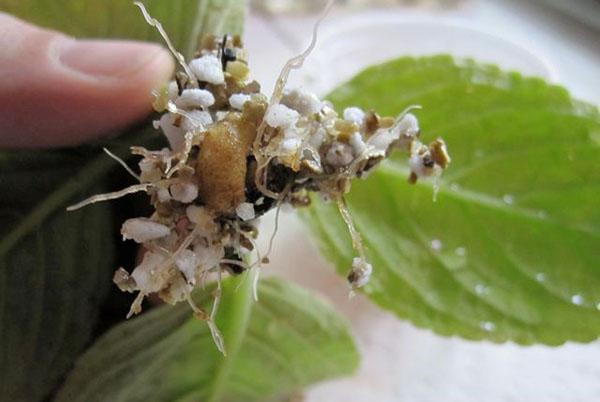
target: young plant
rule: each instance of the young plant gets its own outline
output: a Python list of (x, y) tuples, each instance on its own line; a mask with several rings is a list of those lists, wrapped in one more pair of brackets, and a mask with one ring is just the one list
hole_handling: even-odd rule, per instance
[[(118, 271), (115, 279), (123, 288), (150, 293), (143, 285), (152, 284), (167, 301), (186, 300), (210, 323), (210, 328), (193, 317), (186, 303), (156, 307), (137, 318), (118, 324), (92, 343), (99, 305), (107, 298), (116, 243), (111, 237), (115, 211), (108, 202), (67, 213), (63, 209), (85, 195), (115, 190), (111, 160), (96, 146), (70, 150), (1, 153), (0, 188), (4, 191), (0, 206), (5, 223), (0, 244), (0, 278), (5, 290), (0, 298), (1, 367), (14, 367), (0, 380), (4, 394), (13, 400), (41, 400), (50, 395), (58, 401), (123, 400), (284, 400), (313, 382), (354, 372), (359, 358), (345, 322), (329, 307), (304, 290), (282, 280), (264, 279), (258, 282), (259, 302), (253, 302), (254, 283), (246, 272), (221, 281), (221, 298), (213, 299), (219, 280), (192, 294), (191, 287), (201, 284), (203, 270), (191, 269), (185, 257), (199, 258), (191, 244), (214, 245), (219, 264), (208, 269), (214, 276), (263, 262), (263, 255), (245, 262), (241, 251), (252, 249), (255, 232), (245, 220), (283, 202), (304, 197), (305, 190), (317, 191), (338, 202), (323, 203), (313, 196), (311, 206), (302, 210), (322, 248), (345, 277), (358, 252), (359, 275), (350, 277), (352, 285), (365, 276), (367, 260), (374, 267), (370, 282), (360, 289), (379, 305), (416, 324), (441, 334), (503, 342), (559, 344), (569, 340), (592, 341), (600, 332), (600, 276), (597, 249), (600, 215), (594, 205), (600, 180), (598, 170), (600, 119), (596, 108), (573, 100), (564, 89), (473, 62), (456, 62), (447, 56), (399, 59), (367, 70), (326, 97), (344, 117), (340, 119), (330, 107), (324, 119), (296, 110), (304, 105), (326, 106), (319, 98), (296, 91), (284, 93), (286, 71), (275, 95), (269, 98), (231, 78), (245, 75), (240, 41), (223, 34), (240, 34), (242, 2), (177, 0), (145, 3), (186, 56), (176, 87), (160, 93), (156, 105), (167, 108), (158, 125), (169, 134), (171, 149), (157, 152), (134, 148), (143, 157), (141, 182), (130, 189), (148, 192), (155, 215), (123, 225), (123, 233), (146, 244), (164, 260), (172, 259), (164, 282), (131, 281), (143, 274)], [(429, 133), (442, 133), (452, 148), (453, 165), (440, 184), (437, 202), (433, 204), (431, 182), (421, 181), (410, 187), (405, 177), (421, 173), (431, 163), (423, 156), (437, 147), (418, 147), (407, 164), (394, 154), (365, 180), (356, 181), (346, 196), (346, 186), (330, 186), (328, 180), (353, 177), (332, 162), (361, 155), (353, 145), (373, 145), (366, 118), (357, 110), (377, 109), (382, 115), (402, 116), (404, 108), (417, 103), (424, 107), (417, 124)], [(241, 171), (234, 191), (221, 198), (201, 193), (207, 186), (195, 170), (211, 140), (200, 132), (215, 132), (225, 127), (237, 141), (229, 145)], [(146, 37), (147, 27), (131, 5), (117, 0), (91, 4), (86, 11), (98, 16), (111, 9), (113, 31)], [(106, 31), (104, 26), (76, 17), (84, 11), (74, 1), (62, 3), (53, 26), (81, 34)], [(156, 131), (150, 127), (105, 146), (126, 162), (132, 143), (155, 149)], [(390, 144), (405, 137), (415, 140), (416, 119), (407, 114), (387, 127), (379, 118), (382, 137), (393, 140), (379, 150), (386, 155)], [(191, 79), (209, 70), (193, 71), (194, 59), (217, 57), (226, 85)], [(323, 125), (327, 134), (317, 151), (285, 154), (284, 149), (305, 149)], [(195, 219), (217, 228), (218, 236), (197, 238)], [(197, 40), (209, 32), (218, 35), (203, 43), (204, 54), (193, 55)], [(6, 10), (17, 14), (27, 12), (21, 3), (9, 2)], [(39, 0), (39, 10), (54, 10), (57, 3)], [(313, 172), (317, 154), (325, 175)], [(185, 201), (197, 191), (203, 205)], [(216, 349), (213, 339), (228, 349), (226, 358)], [(247, 125), (259, 135), (243, 140)], [(211, 317), (215, 300), (221, 300), (219, 312)], [(336, 141), (341, 151), (327, 158)], [(210, 166), (220, 166), (217, 153)], [(43, 21), (52, 12), (38, 14)], [(78, 172), (73, 179), (66, 172)]]
[[(419, 139), (420, 131), (416, 117), (407, 110), (395, 117), (381, 117), (372, 110), (366, 113), (358, 107), (347, 107), (340, 119), (332, 104), (303, 89), (286, 89), (285, 85), (291, 69), (300, 68), (316, 42), (318, 22), (315, 27), (311, 44), (304, 52), (286, 63), (270, 98), (260, 93), (260, 84), (250, 78), (247, 57), (240, 37), (207, 35), (202, 38), (200, 48), (189, 64), (175, 49), (159, 21), (150, 16), (143, 4), (136, 2), (147, 22), (158, 30), (182, 68), (171, 83), (155, 95), (155, 110), (164, 113), (154, 124), (168, 139), (170, 147), (154, 151), (133, 145), (132, 154), (141, 156), (139, 175), (108, 151), (139, 182), (120, 191), (96, 195), (67, 209), (73, 211), (96, 202), (120, 198), (130, 193), (147, 192), (154, 211), (150, 217), (132, 218), (123, 223), (121, 230), (124, 239), (133, 239), (146, 251), (141, 262), (130, 274), (122, 267), (116, 271), (113, 279), (122, 291), (139, 292), (127, 317), (140, 313), (144, 297), (155, 293), (169, 305), (186, 300), (197, 317), (207, 322), (219, 351), (225, 354), (225, 345), (214, 320), (220, 303), (222, 271), (236, 276), (254, 267), (254, 299), (258, 300), (257, 290), (259, 267), (269, 262), (273, 235), (268, 249), (263, 256), (254, 243), (258, 233), (257, 218), (280, 205), (304, 206), (310, 204), (309, 192), (314, 192), (336, 203), (352, 237), (352, 244), (358, 256), (353, 259), (348, 279), (352, 292), (367, 284), (373, 268), (368, 262), (362, 240), (354, 225), (344, 197), (350, 190), (352, 180), (366, 176), (397, 147), (410, 155), (410, 183), (414, 184), (419, 177), (440, 176), (450, 161), (444, 141), (438, 138), (426, 147)], [(194, 304), (191, 296), (193, 290), (201, 288), (212, 273), (217, 283), (213, 305), (210, 314)], [(246, 262), (251, 251), (255, 251), (254, 262)]]

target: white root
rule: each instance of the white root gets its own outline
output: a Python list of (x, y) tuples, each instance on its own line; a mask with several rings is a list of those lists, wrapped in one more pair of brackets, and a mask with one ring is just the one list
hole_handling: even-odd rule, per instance
[(224, 343), (222, 335), (215, 323), (215, 319), (220, 303), (222, 295), (222, 284), (221, 269), (219, 265), (217, 268), (217, 286), (214, 299), (212, 308), (209, 319), (207, 321), (211, 334), (216, 345), (218, 350), (226, 357), (226, 352)]
[(126, 319), (128, 319), (135, 315), (139, 314), (141, 311), (141, 305), (145, 296), (147, 296), (142, 292), (140, 291), (137, 296), (134, 300), (127, 315), (126, 314)]
[(88, 198), (76, 204), (67, 207), (67, 211), (74, 211), (81, 208), (91, 204), (104, 201), (117, 199), (129, 194), (138, 193), (136, 192), (147, 191), (150, 187), (154, 187), (152, 183), (144, 183), (140, 184), (136, 184), (126, 188), (119, 191), (108, 193), (95, 195)]
[(255, 156), (257, 160), (257, 165), (255, 181), (256, 184), (261, 193), (270, 198), (274, 198), (275, 199), (279, 197), (279, 195), (273, 192), (266, 187), (268, 172), (268, 165), (276, 156), (272, 155), (262, 159), (265, 161), (260, 162), (258, 153)]
[(262, 268), (263, 257), (262, 257), (257, 244), (252, 239), (248, 238), (254, 248), (256, 252), (257, 259), (250, 267), (254, 274), (252, 280), (252, 289), (253, 297), (254, 301), (258, 302), (258, 284), (260, 276), (260, 272)]
[(366, 254), (362, 239), (360, 234), (356, 228), (352, 219), (351, 215), (344, 197), (339, 195), (335, 200), (337, 204), (340, 213), (350, 233), (352, 239), (353, 247), (357, 252), (362, 260), (366, 261)]
[(165, 260), (160, 266), (156, 268), (156, 271), (161, 271), (166, 268), (174, 264), (176, 260), (182, 252), (188, 248), (193, 241), (196, 236), (201, 229), (200, 225), (196, 225), (192, 231), (189, 234), (182, 242), (176, 250), (176, 251), (171, 254), (168, 259)]
[(184, 147), (183, 151), (177, 155), (178, 163), (173, 167), (169, 166), (166, 172), (166, 178), (172, 178), (173, 174), (185, 167), (187, 163), (188, 159), (193, 143), (194, 137), (193, 133), (189, 132), (185, 134)]
[[(168, 35), (162, 26), (160, 22), (151, 16), (142, 2), (137, 1), (133, 3), (138, 7), (139, 7), (146, 21), (149, 25), (154, 27), (159, 33), (165, 42), (167, 46), (173, 55), (189, 77), (191, 81), (194, 76), (186, 62), (184, 57), (181, 53), (176, 50), (171, 41)], [(197, 83), (191, 82), (191, 86), (197, 86)]]
[(260, 261), (257, 266), (254, 269), (254, 273), (252, 281), (252, 286), (253, 298), (255, 302), (258, 302), (258, 287), (260, 276), (260, 272), (262, 268)]
[(416, 105), (411, 105), (406, 108), (396, 117), (394, 125), (393, 124), (392, 128), (398, 127), (397, 126), (400, 122), (404, 116), (413, 110), (421, 110), (423, 106), (419, 105), (415, 104)]
[(205, 130), (204, 123), (198, 119), (191, 113), (182, 109), (177, 107), (177, 106), (173, 101), (169, 101), (167, 104), (167, 110), (172, 113), (175, 114), (181, 115), (181, 116), (186, 118), (195, 123), (198, 127), (198, 131), (203, 131)]
[[(252, 270), (253, 275), (252, 286), (253, 297), (254, 301), (258, 301), (258, 282), (260, 274), (260, 270), (262, 267), (262, 262), (263, 258), (261, 255), (260, 250), (258, 246), (254, 240), (250, 237), (244, 236), (252, 245), (256, 254), (256, 261), (249, 265), (243, 261), (239, 261), (227, 259), (222, 259), (221, 262), (226, 263), (237, 265), (246, 269), (247, 274), (240, 282), (237, 286), (236, 290), (247, 280), (247, 276), (248, 276)], [(240, 228), (236, 228), (238, 236), (245, 234), (238, 229)]]
[(196, 305), (192, 297), (191, 296), (191, 292), (186, 295), (186, 299), (189, 305), (190, 306), (197, 317), (201, 317), (204, 315), (204, 311)]
[[(258, 166), (268, 165), (268, 160), (265, 164), (265, 160), (270, 158), (261, 154), (260, 148), (263, 141), (264, 133), (267, 125), (265, 118), (270, 107), (280, 102), (283, 96), (284, 90), (292, 70), (301, 68), (304, 62), (316, 46), (318, 35), (318, 30), (322, 22), (326, 17), (336, 1), (334, 0), (329, 0), (321, 15), (315, 23), (313, 27), (311, 40), (308, 46), (304, 51), (288, 60), (282, 69), (277, 80), (266, 112), (257, 130), (256, 138), (253, 144), (253, 153), (257, 161)], [(267, 189), (265, 183), (267, 182), (266, 178), (267, 174), (265, 170), (264, 180), (260, 179), (264, 177), (260, 173), (260, 169), (257, 169), (255, 180), (255, 184), (259, 190), (273, 198), (274, 193)]]
[(138, 181), (141, 181), (140, 176), (135, 173), (126, 163), (125, 161), (114, 154), (109, 150), (105, 147), (103, 147), (103, 151), (110, 157), (116, 161), (133, 177)]
[(274, 228), (270, 238), (267, 251), (265, 255), (265, 259), (269, 257), (272, 251), (274, 240), (279, 228), (279, 220), (281, 207), (291, 188), (291, 183), (285, 187), (283, 191), (279, 196), (277, 201), (277, 205), (276, 209), (275, 216)]
[(206, 319), (206, 313), (202, 309), (197, 306), (191, 296), (191, 293), (186, 294), (186, 300), (196, 316), (197, 317), (205, 321), (210, 331), (216, 346), (219, 351), (226, 357), (226, 352), (223, 338), (221, 333), (214, 321), (214, 314), (216, 314), (215, 303), (218, 310), (218, 305), (220, 301), (221, 285), (220, 275), (217, 284), (217, 291), (218, 295), (216, 295), (213, 304), (213, 308), (210, 316)]
[(334, 4), (336, 0), (329, 0), (321, 15), (315, 23), (313, 27), (311, 40), (307, 48), (303, 52), (287, 61), (282, 70), (278, 78), (270, 101), (270, 105), (279, 103), (281, 99), (290, 74), (292, 70), (301, 68), (304, 62), (313, 50), (315, 48), (318, 36), (318, 30), (322, 22), (326, 17)]
[(262, 268), (262, 264), (264, 260), (268, 260), (273, 248), (274, 240), (279, 228), (279, 222), (280, 212), (283, 201), (288, 194), (292, 184), (290, 182), (278, 197), (277, 205), (275, 215), (274, 228), (269, 240), (267, 251), (263, 258), (256, 243), (252, 239), (248, 238), (248, 239), (253, 245), (256, 251), (257, 257), (257, 261), (250, 266), (254, 268), (253, 285), (252, 283), (253, 299), (258, 302), (258, 285), (260, 277), (260, 272)]
[(214, 342), (217, 348), (223, 355), (223, 356), (227, 356), (227, 355), (223, 338), (221, 333), (214, 321), (211, 319), (207, 321), (207, 324), (211, 333)]

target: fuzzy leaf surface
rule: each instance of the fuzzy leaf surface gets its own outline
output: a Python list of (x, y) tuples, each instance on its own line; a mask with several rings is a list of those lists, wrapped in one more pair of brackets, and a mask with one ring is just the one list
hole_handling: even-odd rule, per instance
[[(395, 115), (411, 104), (422, 104), (423, 110), (415, 112), (420, 119), (423, 141), (427, 142), (441, 136), (446, 140), (453, 160), (442, 181), (437, 201), (433, 202), (431, 182), (421, 182), (415, 186), (407, 184), (408, 171), (404, 156), (397, 155), (367, 179), (355, 182), (348, 198), (350, 209), (365, 240), (375, 274), (364, 292), (382, 307), (417, 325), (447, 336), (456, 335), (472, 340), (512, 341), (522, 344), (542, 343), (556, 345), (569, 341), (589, 342), (600, 336), (600, 179), (600, 119), (596, 107), (573, 100), (565, 89), (544, 82), (469, 61), (459, 63), (446, 56), (420, 58), (403, 58), (369, 68), (328, 96), (340, 110), (351, 105), (375, 109), (383, 115)], [(306, 214), (324, 252), (345, 276), (350, 266), (353, 254), (347, 231), (334, 206), (316, 202)]]
[[(217, 350), (206, 324), (193, 317), (190, 309), (184, 302), (174, 306), (163, 306), (114, 328), (98, 340), (80, 359), (57, 398), (57, 402), (128, 401), (280, 401), (313, 382), (352, 373), (358, 366), (358, 354), (345, 322), (329, 307), (307, 291), (284, 281), (272, 278), (262, 280), (259, 289), (259, 302), (252, 302), (252, 281), (248, 278), (225, 280), (224, 292), (216, 322), (223, 334), (228, 356), (223, 357)], [(195, 301), (209, 310), (214, 286), (196, 294)]]
[[(113, 238), (110, 209), (100, 206), (69, 214), (63, 209), (67, 202), (83, 195), (86, 189), (99, 190), (98, 183), (88, 183), (85, 176), (72, 174), (87, 161), (86, 155), (63, 151), (49, 151), (44, 154), (25, 152), (0, 154), (0, 215), (2, 223), (0, 231), (0, 367), (4, 367), (0, 380), (0, 390), (3, 400), (20, 401), (38, 401), (52, 390), (63, 373), (69, 369), (73, 361), (89, 340), (98, 311), (98, 305), (104, 297), (110, 285), (110, 271), (106, 264), (113, 264)], [(99, 167), (97, 161), (81, 173), (94, 174)]]

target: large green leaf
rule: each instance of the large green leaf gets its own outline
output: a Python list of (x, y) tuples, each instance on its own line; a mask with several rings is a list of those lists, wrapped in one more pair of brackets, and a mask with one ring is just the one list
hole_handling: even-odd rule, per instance
[(95, 175), (99, 166), (96, 160), (74, 178), (69, 178), (86, 160), (89, 155), (63, 151), (55, 151), (42, 155), (34, 153), (2, 154), (0, 161), (0, 215), (2, 223), (0, 231), (0, 364), (2, 371), (0, 378), (0, 399), (14, 401), (37, 401), (53, 389), (60, 376), (70, 368), (72, 362), (89, 340), (97, 313), (97, 307), (110, 285), (110, 271), (106, 265), (114, 263), (112, 250), (113, 240), (110, 209), (92, 206), (88, 211), (67, 214), (63, 207), (65, 202), (83, 196), (82, 190), (91, 187), (98, 191), (98, 183), (87, 183), (85, 174)]
[[(57, 402), (130, 401), (266, 401), (279, 401), (312, 382), (352, 373), (358, 365), (358, 355), (346, 324), (333, 310), (306, 291), (281, 280), (270, 279), (262, 280), (259, 289), (260, 301), (254, 304), (252, 300), (252, 281), (248, 278), (226, 280), (217, 323), (223, 333), (228, 356), (223, 357), (216, 349), (206, 324), (192, 317), (191, 310), (187, 305), (163, 306), (114, 328), (99, 340), (80, 359), (57, 398)], [(209, 308), (211, 287), (197, 295), (196, 301)]]
[[(348, 199), (359, 230), (363, 233), (375, 273), (365, 292), (381, 306), (421, 327), (430, 328), (440, 334), (500, 342), (511, 340), (522, 344), (541, 343), (556, 345), (569, 340), (586, 342), (596, 339), (600, 333), (600, 171), (600, 119), (596, 108), (573, 100), (564, 89), (530, 78), (469, 62), (457, 63), (448, 56), (421, 58), (403, 58), (368, 69), (332, 93), (329, 98), (340, 108), (351, 105), (377, 109), (383, 114), (396, 114), (411, 104), (422, 104), (423, 110), (418, 112), (424, 140), (445, 137), (454, 161), (443, 179), (437, 202), (433, 202), (431, 183), (407, 184), (407, 168), (400, 158), (387, 163), (365, 181), (355, 183)], [(345, 274), (350, 266), (352, 255), (351, 244), (345, 227), (332, 206), (317, 202), (309, 212), (310, 222), (326, 254), (334, 260), (340, 272)]]
[[(90, 145), (77, 148), (40, 151), (0, 151), (0, 158), (0, 269), (0, 367), (6, 368), (0, 378), (0, 394), (14, 402), (40, 400), (57, 386), (61, 378), (90, 341), (93, 331), (96, 327), (99, 308), (112, 284), (110, 278), (115, 267), (114, 246), (117, 239), (118, 223), (114, 222), (111, 204), (98, 204), (84, 210), (68, 213), (65, 207), (94, 193), (116, 190), (115, 183), (108, 184), (108, 175), (114, 180), (116, 163), (95, 146)], [(148, 141), (149, 131), (142, 130), (135, 134), (104, 144), (122, 157), (127, 157), (130, 142), (157, 145), (152, 141)]]
[[(138, 8), (133, 5), (133, 0), (103, 0), (99, 1), (85, 0), (0, 0), (0, 10), (10, 13), (43, 26), (53, 28), (78, 37), (127, 38), (163, 42), (153, 27), (149, 26), (142, 17)], [(153, 17), (161, 22), (176, 48), (187, 56), (193, 54), (199, 38), (205, 33), (221, 34), (228, 33), (242, 33), (245, 0), (145, 0), (144, 3)]]

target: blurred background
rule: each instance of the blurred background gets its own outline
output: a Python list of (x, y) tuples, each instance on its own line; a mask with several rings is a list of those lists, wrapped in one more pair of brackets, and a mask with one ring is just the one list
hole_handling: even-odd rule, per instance
[[(419, 401), (541, 401), (600, 402), (600, 342), (584, 345), (570, 343), (558, 348), (540, 346), (524, 347), (508, 344), (475, 343), (454, 338), (443, 338), (412, 326), (377, 308), (365, 298), (359, 296), (349, 301), (346, 282), (333, 272), (333, 267), (322, 258), (296, 215), (283, 212), (271, 264), (266, 269), (272, 274), (283, 275), (320, 292), (351, 320), (363, 355), (362, 367), (355, 377), (320, 384), (310, 390), (305, 397), (308, 402)], [(600, 105), (600, 1), (594, 0), (339, 0), (321, 28), (317, 47), (301, 71), (292, 73), (290, 85), (299, 85), (323, 95), (368, 65), (403, 55), (420, 55), (446, 53), (459, 57), (471, 57), (530, 75), (539, 76), (568, 88), (575, 97)], [(250, 14), (245, 25), (245, 38), (253, 74), (263, 84), (266, 94), (271, 92), (275, 78), (286, 60), (309, 43), (313, 24), (325, 4), (325, 0), (253, 0)], [(271, 230), (274, 216), (266, 216), (262, 224), (265, 233)]]

